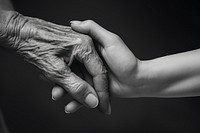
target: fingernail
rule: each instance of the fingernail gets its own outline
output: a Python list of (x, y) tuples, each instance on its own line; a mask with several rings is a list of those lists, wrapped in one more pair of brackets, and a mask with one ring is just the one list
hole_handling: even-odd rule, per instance
[(70, 112), (66, 110), (65, 109), (65, 113), (69, 114)]
[(62, 91), (64, 90), (59, 87), (54, 87), (52, 91), (52, 99), (54, 100), (58, 100), (58, 99), (62, 97), (60, 96), (62, 96), (64, 92)]
[(52, 98), (55, 102), (55, 99), (52, 95)]
[(82, 22), (80, 21), (74, 20), (69, 22), (72, 24), (76, 24), (74, 25), (79, 24)]
[(89, 107), (94, 108), (98, 105), (98, 99), (97, 99), (95, 95), (94, 97), (94, 95), (90, 93), (87, 97), (86, 96), (85, 102)]

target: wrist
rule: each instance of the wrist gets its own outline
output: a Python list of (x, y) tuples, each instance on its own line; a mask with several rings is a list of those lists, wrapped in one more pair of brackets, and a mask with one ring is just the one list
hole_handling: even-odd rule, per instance
[(9, 37), (12, 33), (10, 29), (11, 20), (13, 15), (14, 15), (14, 12), (13, 11), (1, 10), (0, 11), (0, 42), (1, 46), (6, 47), (8, 47), (9, 42), (10, 44)]
[(17, 12), (16, 11), (12, 11), (0, 10), (1, 15), (0, 16), (0, 42), (1, 46), (11, 49), (15, 49), (15, 45), (18, 45), (16, 44), (19, 40), (19, 37), (17, 36), (19, 36), (21, 22), (24, 22), (21, 19), (23, 18), (22, 15), (21, 15)]
[(150, 60), (140, 61), (139, 59), (138, 64), (137, 73), (135, 78), (137, 83), (137, 86), (138, 96), (135, 97), (154, 97), (156, 95), (157, 89), (159, 85), (157, 80), (158, 78), (156, 72), (157, 74), (156, 70), (156, 66), (154, 66), (153, 61), (154, 60)]

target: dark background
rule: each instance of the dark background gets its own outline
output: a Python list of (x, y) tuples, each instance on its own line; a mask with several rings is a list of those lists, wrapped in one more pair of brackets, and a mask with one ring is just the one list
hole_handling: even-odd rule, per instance
[[(11, 132), (16, 133), (47, 133), (82, 132), (91, 133), (110, 132), (155, 133), (200, 133), (200, 97), (192, 98), (162, 99), (154, 98), (121, 99), (117, 98), (112, 98), (112, 116), (102, 115), (98, 110), (83, 108), (75, 114), (64, 114), (64, 106), (69, 100), (68, 96), (61, 100), (56, 102), (51, 99), (51, 91), (53, 84), (40, 80), (38, 71), (35, 67), (27, 63), (20, 57), (4, 49), (0, 49), (0, 81), (1, 85), (0, 94), (0, 105), (3, 111), (7, 125)], [(195, 49), (200, 47), (200, 42), (199, 38), (200, 32), (200, 14), (198, 1), (153, 1), (149, 0), (143, 1), (134, 1), (128, 0), (118, 1), (114, 0), (110, 1), (102, 0), (97, 1), (92, 0), (16, 0), (13, 3), (16, 10), (24, 15), (41, 18), (58, 24), (69, 25), (69, 20), (80, 20), (91, 19), (96, 21), (101, 25), (111, 31), (121, 36), (124, 41), (139, 59), (151, 59), (166, 55)]]

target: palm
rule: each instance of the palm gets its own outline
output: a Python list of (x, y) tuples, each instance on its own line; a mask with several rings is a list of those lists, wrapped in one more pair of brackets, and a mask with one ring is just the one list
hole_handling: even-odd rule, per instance
[[(128, 62), (123, 62), (123, 60), (117, 60), (116, 59), (116, 64), (112, 64), (114, 65), (121, 64), (121, 66), (114, 71), (109, 70), (108, 75), (110, 83), (110, 91), (112, 96), (119, 96), (119, 97), (123, 96), (123, 97), (129, 94), (132, 87), (131, 87), (133, 83), (134, 73), (133, 75), (133, 70), (137, 64), (137, 62), (136, 62), (129, 64), (130, 62), (126, 61)], [(126, 60), (127, 60), (127, 58), (123, 59)], [(117, 52), (116, 54), (118, 54)], [(122, 52), (121, 54), (123, 54)], [(128, 60), (130, 60), (129, 58)], [(122, 62), (124, 63), (121, 63)]]
[(118, 40), (117, 44), (107, 48), (103, 48), (102, 47), (101, 52), (109, 67), (108, 71), (108, 75), (110, 83), (109, 83), (111, 95), (116, 96), (128, 96), (129, 93), (130, 95), (130, 91), (134, 83), (133, 81), (135, 74), (137, 68), (138, 60), (126, 46), (122, 40), (120, 40), (122, 39)]

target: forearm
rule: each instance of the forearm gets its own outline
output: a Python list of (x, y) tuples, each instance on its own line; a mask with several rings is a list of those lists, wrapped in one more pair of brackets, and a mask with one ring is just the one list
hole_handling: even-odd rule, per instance
[(18, 31), (17, 29), (17, 25), (20, 25), (17, 22), (19, 21), (15, 21), (17, 17), (17, 15), (18, 13), (14, 11), (0, 10), (0, 47), (5, 47), (10, 49), (10, 48), (14, 49), (10, 45), (15, 43), (11, 43), (17, 39), (14, 34)]
[(0, 10), (14, 10), (14, 8), (10, 0), (0, 0)]
[(142, 61), (141, 70), (142, 72), (141, 77), (145, 77), (141, 88), (140, 88), (143, 94), (143, 96), (156, 97), (176, 97), (195, 96), (199, 96), (200, 94), (200, 49), (196, 50), (182, 53), (163, 57), (147, 61)]

